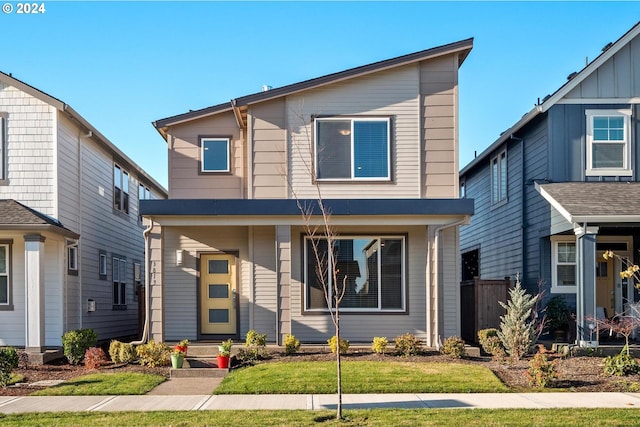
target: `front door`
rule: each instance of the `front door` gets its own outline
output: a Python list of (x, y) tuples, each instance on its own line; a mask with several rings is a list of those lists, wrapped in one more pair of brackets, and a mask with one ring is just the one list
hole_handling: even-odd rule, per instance
[(614, 260), (610, 258), (605, 260), (601, 257), (597, 260), (596, 277), (596, 305), (605, 308), (607, 317), (611, 317), (614, 316), (616, 312), (615, 307), (615, 285)]
[(236, 335), (237, 320), (236, 322), (236, 258), (234, 254), (209, 254), (201, 256), (200, 275), (200, 334)]

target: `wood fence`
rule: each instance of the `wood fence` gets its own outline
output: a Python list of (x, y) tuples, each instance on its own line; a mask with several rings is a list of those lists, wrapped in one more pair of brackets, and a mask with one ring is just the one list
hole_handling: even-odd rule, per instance
[(500, 306), (499, 301), (506, 302), (508, 298), (508, 292), (511, 285), (510, 278), (485, 280), (476, 277), (475, 279), (461, 282), (461, 331), (462, 339), (470, 343), (477, 343), (477, 332), (482, 329), (491, 328), (499, 328), (500, 322), (500, 316), (505, 315), (505, 310)]

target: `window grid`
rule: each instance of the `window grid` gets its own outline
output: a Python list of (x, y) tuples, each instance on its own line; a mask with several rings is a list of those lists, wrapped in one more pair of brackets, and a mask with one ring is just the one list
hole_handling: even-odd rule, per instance
[(8, 244), (1, 244), (0, 247), (0, 306), (11, 306), (11, 291), (9, 271), (10, 265), (10, 252)]
[(113, 305), (126, 305), (126, 259), (114, 256), (112, 259), (113, 261), (112, 269), (113, 271)]
[(630, 157), (630, 122), (631, 110), (585, 110), (587, 122), (586, 176), (632, 176)]
[(507, 156), (506, 149), (491, 160), (491, 184), (492, 204), (498, 204), (506, 201), (507, 197), (508, 180), (507, 171)]
[(124, 213), (129, 213), (129, 174), (125, 171), (118, 165), (114, 165), (114, 209), (115, 209)]

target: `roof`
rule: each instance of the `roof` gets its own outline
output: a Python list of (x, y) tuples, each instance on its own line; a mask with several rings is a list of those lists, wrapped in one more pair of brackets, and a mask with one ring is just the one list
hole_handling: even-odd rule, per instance
[(58, 220), (26, 206), (12, 199), (0, 200), (0, 230), (6, 230), (15, 229), (41, 231), (51, 231), (75, 239), (79, 238), (79, 235), (64, 227)]
[(10, 75), (0, 71), (0, 81), (16, 88), (54, 107), (64, 113), (81, 127), (84, 128), (87, 133), (91, 132), (91, 138), (112, 154), (121, 165), (131, 171), (135, 171), (142, 182), (152, 187), (164, 197), (168, 196), (167, 190), (125, 154), (69, 105), (58, 99)]
[(460, 171), (460, 176), (462, 176), (488, 157), (515, 133), (519, 131), (536, 117), (541, 114), (545, 113), (554, 105), (586, 79), (602, 65), (611, 58), (633, 39), (640, 34), (640, 20), (628, 31), (607, 49), (603, 49), (602, 53), (587, 65), (578, 73), (559, 88), (542, 102), (536, 106), (511, 127), (501, 134), (499, 138)]
[[(290, 199), (168, 199), (166, 200), (141, 200), (140, 209), (142, 215), (147, 217), (178, 216), (186, 216), (191, 217), (200, 216), (234, 218), (241, 217), (245, 218), (250, 217), (272, 218), (277, 217), (301, 217), (301, 211), (300, 206), (311, 211), (313, 215), (321, 215), (317, 200), (309, 199), (300, 200)], [(474, 214), (474, 199), (324, 199), (324, 205), (333, 218), (340, 216), (361, 218), (382, 216), (404, 218), (408, 216), (424, 217), (429, 216), (465, 216)]]
[(587, 223), (593, 225), (600, 223), (640, 223), (640, 182), (566, 182), (562, 183), (536, 184), (536, 189), (569, 223)]
[(459, 66), (463, 63), (473, 47), (473, 38), (472, 38), (401, 56), (346, 70), (277, 88), (241, 97), (228, 102), (158, 120), (152, 123), (159, 131), (163, 128), (181, 123), (231, 110), (235, 107), (241, 107), (256, 103), (265, 101), (333, 83), (351, 78), (368, 74), (456, 52), (460, 52)]

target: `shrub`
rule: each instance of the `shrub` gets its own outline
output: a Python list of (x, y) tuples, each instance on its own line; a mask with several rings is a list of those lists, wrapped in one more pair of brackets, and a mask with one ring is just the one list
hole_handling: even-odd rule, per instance
[(72, 330), (65, 333), (62, 337), (62, 341), (64, 354), (67, 358), (70, 364), (76, 365), (82, 362), (87, 349), (96, 346), (97, 342), (97, 335), (92, 328), (86, 328), (84, 329)]
[(419, 355), (422, 351), (422, 343), (420, 339), (410, 333), (406, 333), (406, 334), (396, 337), (394, 341), (395, 349), (395, 354), (407, 357), (413, 355)]
[(119, 341), (113, 339), (110, 343), (108, 352), (111, 359), (114, 363), (121, 363), (120, 353), (121, 347), (123, 343)]
[(536, 337), (536, 332), (531, 318), (532, 310), (540, 295), (533, 296), (529, 295), (521, 286), (520, 281), (516, 279), (516, 286), (509, 291), (510, 297), (507, 305), (499, 300), (499, 304), (506, 309), (506, 314), (501, 317), (500, 329), (497, 333), (506, 351), (513, 360), (517, 361), (529, 352), (531, 348), (535, 343)]
[(543, 388), (551, 386), (553, 382), (558, 376), (557, 372), (556, 361), (549, 361), (545, 355), (541, 353), (536, 353), (532, 360), (530, 361), (528, 370), (525, 372), (525, 376), (531, 386), (541, 387)]
[(374, 352), (378, 354), (385, 354), (388, 345), (388, 341), (386, 337), (374, 337), (373, 340), (372, 347), (371, 347)]
[(502, 359), (506, 354), (506, 353), (501, 341), (498, 336), (498, 330), (494, 328), (486, 328), (478, 331), (478, 339), (481, 346), (484, 352), (491, 355), (497, 359)]
[(137, 360), (137, 356), (136, 349), (134, 345), (129, 343), (121, 343), (119, 350), (119, 359), (121, 363), (125, 363), (129, 364), (134, 362)]
[(637, 361), (632, 356), (627, 354), (624, 351), (617, 355), (606, 357), (604, 363), (604, 372), (609, 375), (624, 376), (635, 374), (640, 372), (640, 367)]
[(12, 347), (5, 347), (0, 349), (0, 386), (5, 387), (9, 383), (11, 376), (12, 371), (18, 367), (19, 359), (18, 353), (16, 349)]
[[(349, 345), (349, 341), (342, 338), (340, 338), (340, 342), (339, 346), (340, 354), (346, 354), (348, 351)], [(332, 336), (327, 342), (331, 350), (331, 352), (335, 354), (338, 349), (336, 336)]]
[(105, 352), (101, 348), (97, 347), (91, 347), (86, 350), (84, 357), (84, 364), (87, 369), (96, 369), (108, 362)]
[(443, 346), (441, 352), (446, 355), (456, 358), (462, 358), (466, 356), (466, 353), (464, 341), (460, 338), (456, 336), (453, 336), (446, 338)]
[(170, 361), (170, 356), (171, 349), (165, 344), (160, 342), (156, 343), (153, 339), (146, 344), (141, 345), (136, 348), (136, 352), (141, 364), (145, 366), (153, 367), (169, 365)]
[(294, 335), (288, 334), (287, 334), (284, 341), (285, 349), (286, 354), (288, 355), (292, 354), (297, 353), (300, 347), (300, 342)]

